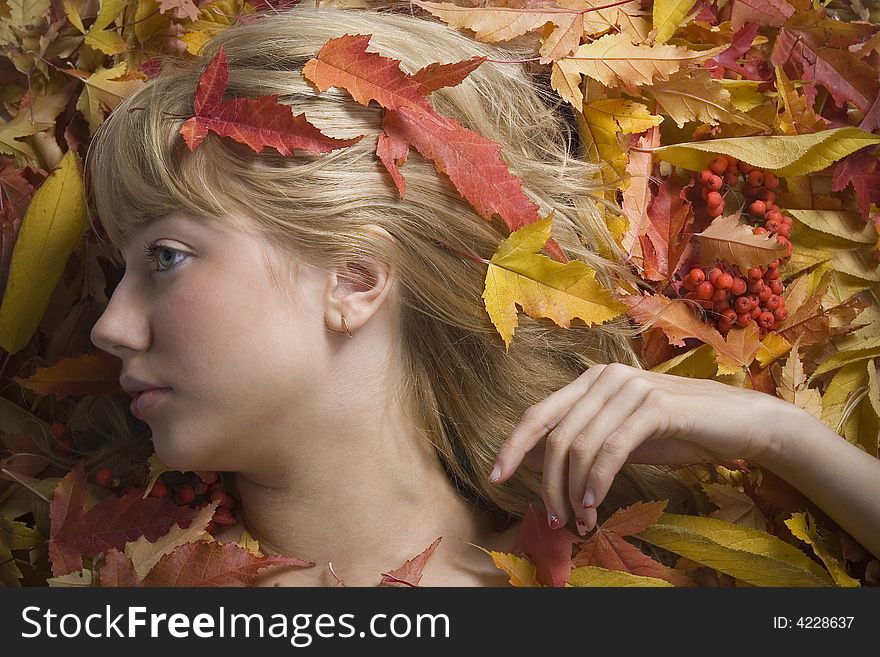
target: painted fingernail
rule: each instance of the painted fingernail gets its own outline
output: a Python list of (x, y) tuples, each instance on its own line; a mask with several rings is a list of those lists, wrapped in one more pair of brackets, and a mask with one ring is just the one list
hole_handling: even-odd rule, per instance
[(583, 508), (591, 508), (593, 505), (595, 500), (592, 491), (588, 490), (585, 493), (583, 500)]
[(554, 514), (548, 511), (548, 524), (551, 529), (558, 529), (561, 525), (559, 518)]
[(582, 518), (578, 517), (576, 520), (576, 523), (578, 531), (581, 536), (585, 535), (588, 530), (586, 522)]
[(495, 483), (499, 478), (501, 474), (501, 468), (499, 464), (495, 463), (493, 468), (489, 477), (489, 482)]

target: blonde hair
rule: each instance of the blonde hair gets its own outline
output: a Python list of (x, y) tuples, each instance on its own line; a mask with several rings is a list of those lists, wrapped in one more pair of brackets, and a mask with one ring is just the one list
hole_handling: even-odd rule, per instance
[[(455, 488), (473, 504), (519, 517), (540, 497), (540, 475), (522, 468), (503, 486), (490, 485), (487, 478), (499, 448), (528, 408), (570, 382), (593, 364), (618, 362), (641, 368), (631, 339), (641, 331), (624, 317), (588, 328), (578, 320), (568, 329), (522, 315), (508, 353), (482, 302), (486, 266), (437, 246), (437, 240), (488, 260), (509, 232), (500, 223), (483, 220), (432, 163), (413, 153), (401, 169), (407, 181), (404, 200), (374, 153), (383, 111), (375, 102), (364, 108), (340, 88), (318, 93), (299, 73), (327, 40), (346, 34), (371, 34), (370, 50), (399, 60), (408, 74), (436, 61), (453, 62), (479, 55), (505, 60), (527, 57), (534, 51), (514, 44), (504, 48), (478, 42), (429, 17), (421, 19), (386, 8), (342, 9), (303, 2), (292, 9), (229, 27), (207, 42), (198, 59), (174, 63), (127, 98), (104, 122), (91, 143), (86, 173), (88, 197), (111, 241), (119, 245), (139, 222), (168, 212), (184, 210), (201, 217), (235, 222), (234, 213), (244, 213), (282, 252), (324, 267), (342, 267), (353, 258), (376, 259), (396, 265), (401, 289), (399, 363), (401, 394), (413, 403)], [(577, 134), (546, 79), (522, 65), (486, 61), (457, 86), (435, 90), (428, 98), (434, 109), (502, 146), (502, 156), (544, 215), (554, 209), (554, 238), (570, 258), (586, 261), (607, 288), (622, 280), (636, 290), (638, 283), (591, 197), (602, 190), (593, 183), (598, 166), (575, 158)], [(258, 154), (240, 143), (211, 133), (193, 153), (187, 149), (178, 128), (191, 113), (199, 74), (222, 45), (229, 61), (228, 95), (249, 98), (273, 93), (329, 136), (340, 138), (369, 135), (353, 146), (318, 156), (302, 151), (286, 157), (269, 148)], [(657, 466), (627, 464), (599, 509), (600, 521), (617, 507), (639, 500), (670, 499), (668, 510), (693, 511), (692, 490), (676, 476)], [(365, 224), (378, 224), (396, 238), (392, 243), (362, 229)]]

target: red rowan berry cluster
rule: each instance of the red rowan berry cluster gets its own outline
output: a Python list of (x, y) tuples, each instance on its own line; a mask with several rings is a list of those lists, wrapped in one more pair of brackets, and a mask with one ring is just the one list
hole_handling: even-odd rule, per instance
[[(782, 294), (784, 288), (779, 274), (780, 258), (765, 267), (751, 268), (743, 275), (738, 266), (720, 262), (710, 269), (694, 268), (688, 273), (682, 284), (687, 293), (683, 296), (697, 301), (706, 312), (706, 321), (725, 335), (735, 324), (743, 328), (753, 321), (757, 323), (761, 338), (787, 319), (788, 314)], [(776, 202), (776, 191), (781, 180), (771, 172), (765, 172), (733, 157), (720, 155), (695, 176), (705, 202), (708, 216), (713, 219), (724, 214), (727, 192), (742, 185), (741, 194), (746, 198), (742, 216), (753, 229), (754, 234), (774, 234), (778, 241), (787, 245), (789, 255), (781, 260), (787, 260), (793, 248), (789, 239), (793, 220), (783, 214)]]
[(716, 265), (707, 274), (700, 267), (693, 268), (684, 279), (683, 286), (688, 292), (685, 296), (698, 302), (707, 312), (709, 324), (725, 335), (735, 324), (743, 328), (753, 321), (757, 323), (761, 337), (787, 319), (788, 312), (781, 294), (784, 288), (779, 278), (779, 258), (765, 267), (750, 268), (745, 277), (741, 276), (737, 266)]
[[(148, 497), (172, 499), (177, 505), (203, 508), (218, 498), (220, 503), (207, 527), (208, 533), (213, 533), (218, 525), (235, 524), (235, 519), (232, 512), (237, 502), (236, 498), (226, 491), (219, 477), (219, 473), (214, 471), (205, 471), (198, 474), (191, 472), (183, 473), (175, 471), (161, 474), (150, 490)], [(110, 467), (103, 467), (96, 470), (94, 477), (97, 484), (107, 488), (120, 489), (120, 482)], [(120, 490), (123, 495), (139, 498), (143, 496), (146, 489), (140, 486), (130, 486)]]

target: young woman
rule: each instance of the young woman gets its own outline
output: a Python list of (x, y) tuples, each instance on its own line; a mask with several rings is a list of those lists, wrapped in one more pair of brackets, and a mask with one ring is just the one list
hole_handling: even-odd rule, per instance
[[(374, 153), (383, 109), (359, 104), (340, 88), (317, 92), (299, 72), (327, 41), (345, 34), (371, 35), (371, 50), (399, 60), (409, 74), (433, 62), (461, 61), (477, 55), (510, 60), (518, 53), (476, 42), (435, 21), (375, 10), (343, 10), (301, 3), (291, 10), (230, 27), (208, 42), (200, 59), (153, 78), (112, 113), (93, 140), (86, 172), (89, 195), (101, 224), (125, 261), (125, 274), (92, 332), (93, 343), (122, 360), (122, 386), (128, 390), (164, 389), (141, 397), (140, 417), (149, 424), (156, 453), (170, 468), (230, 472), (240, 503), (240, 523), (224, 535), (232, 540), (246, 527), (265, 551), (310, 559), (321, 567), (264, 575), (259, 584), (302, 585), (369, 585), (443, 536), (424, 571), (422, 585), (503, 585), (507, 579), (475, 545), (508, 552), (529, 502), (545, 505), (551, 527), (567, 524), (584, 534), (619, 506), (643, 499), (669, 499), (668, 511), (697, 513), (696, 498), (664, 465), (741, 457), (772, 469), (806, 494), (864, 546), (880, 556), (880, 464), (800, 409), (765, 393), (642, 370), (625, 316), (599, 325), (563, 328), (522, 315), (508, 351), (482, 305), (486, 266), (460, 253), (490, 258), (508, 232), (480, 217), (432, 162), (413, 154), (402, 168), (407, 187), (403, 199)], [(459, 84), (430, 93), (433, 109), (501, 145), (503, 157), (544, 213), (554, 209), (554, 238), (570, 259), (585, 260), (604, 284), (633, 278), (590, 199), (594, 166), (570, 157), (568, 127), (547, 90), (518, 65), (484, 62)], [(192, 152), (180, 136), (181, 123), (192, 114), (198, 76), (222, 45), (229, 60), (228, 97), (275, 95), (327, 134), (340, 139), (370, 134), (355, 145), (324, 154), (260, 152), (212, 133)]]

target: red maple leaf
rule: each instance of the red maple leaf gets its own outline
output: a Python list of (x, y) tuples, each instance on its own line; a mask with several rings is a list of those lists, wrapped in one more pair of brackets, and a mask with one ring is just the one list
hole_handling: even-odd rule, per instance
[(52, 563), (53, 576), (61, 576), (83, 568), (82, 557), (99, 555), (114, 547), (120, 549), (128, 542), (144, 536), (152, 542), (165, 534), (176, 524), (186, 529), (199, 510), (178, 505), (168, 499), (151, 497), (144, 499), (127, 496), (108, 495), (90, 510), (86, 510), (88, 500), (84, 465), (80, 462), (58, 484), (49, 506), (50, 523), (49, 558)]
[[(512, 232), (540, 219), (540, 208), (523, 191), (521, 178), (511, 174), (506, 163), (500, 156), (501, 145), (461, 126), (454, 120), (436, 113), (426, 99), (425, 92), (460, 81), (485, 59), (477, 58), (457, 63), (448, 68), (422, 69), (412, 77), (399, 68), (400, 60), (365, 51), (372, 35), (347, 35), (329, 40), (303, 68), (302, 75), (321, 91), (333, 86), (343, 88), (358, 102), (367, 106), (373, 99), (385, 109), (382, 126), (384, 131), (377, 143), (377, 155), (391, 174), (402, 198), (405, 194), (405, 181), (397, 167), (405, 162), (410, 144), (424, 157), (433, 161), (437, 169), (447, 175), (457, 190), (485, 220), (489, 220), (496, 212)], [(552, 237), (545, 247), (552, 256), (564, 263), (569, 261)]]
[(617, 511), (604, 523), (598, 525), (593, 536), (581, 543), (580, 550), (573, 560), (573, 565), (578, 566), (594, 565), (611, 570), (616, 570), (665, 580), (676, 586), (688, 587), (696, 584), (682, 572), (668, 567), (652, 559), (622, 537), (636, 534), (649, 526), (659, 518), (668, 502), (664, 501), (644, 503), (638, 502)]
[(422, 572), (427, 561), (433, 553), (435, 549), (443, 537), (438, 537), (431, 545), (418, 555), (408, 560), (400, 567), (387, 573), (383, 573), (383, 577), (378, 586), (383, 587), (408, 586), (417, 586), (422, 576)]
[(563, 587), (570, 575), (572, 564), (572, 544), (580, 540), (577, 536), (564, 527), (553, 530), (548, 526), (545, 512), (539, 510), (530, 503), (528, 511), (522, 519), (514, 545), (512, 549), (521, 552), (535, 564), (538, 581), (546, 586)]
[(867, 221), (871, 201), (880, 202), (880, 175), (877, 158), (860, 151), (857, 151), (837, 162), (834, 166), (832, 177), (832, 191), (836, 192), (845, 189), (848, 185), (852, 185), (858, 204), (859, 212)]
[(273, 147), (283, 155), (291, 155), (297, 148), (320, 154), (353, 145), (362, 139), (364, 135), (349, 139), (337, 139), (325, 135), (307, 120), (304, 113), (293, 116), (291, 107), (277, 101), (278, 95), (274, 94), (255, 98), (239, 98), (228, 101), (222, 100), (228, 81), (228, 70), (225, 50), (222, 46), (200, 77), (194, 99), (195, 114), (181, 126), (180, 132), (192, 152), (203, 140), (209, 130), (232, 139), (248, 146), (256, 152), (261, 152), (266, 146)]

